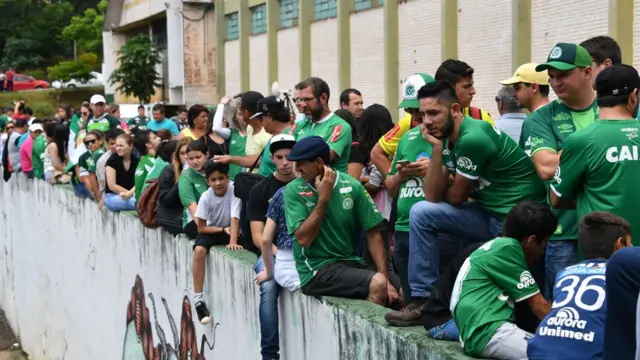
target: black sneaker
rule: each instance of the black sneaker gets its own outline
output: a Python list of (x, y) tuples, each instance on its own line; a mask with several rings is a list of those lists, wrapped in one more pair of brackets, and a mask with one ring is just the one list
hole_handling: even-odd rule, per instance
[(204, 301), (198, 301), (195, 306), (198, 317), (198, 318), (201, 324), (204, 325), (208, 324), (211, 320), (210, 313)]

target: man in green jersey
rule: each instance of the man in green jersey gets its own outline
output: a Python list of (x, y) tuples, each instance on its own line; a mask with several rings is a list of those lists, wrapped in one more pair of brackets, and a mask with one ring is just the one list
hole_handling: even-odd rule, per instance
[(137, 109), (139, 115), (135, 117), (128, 120), (127, 124), (130, 129), (136, 128), (140, 130), (145, 130), (149, 121), (148, 117), (145, 116), (145, 109), (144, 105), (139, 105)]
[[(557, 168), (561, 151), (568, 136), (573, 133), (586, 127), (594, 122), (598, 115), (597, 103), (591, 85), (592, 70), (590, 56), (586, 49), (576, 44), (559, 43), (549, 52), (547, 63), (536, 66), (537, 71), (548, 71), (551, 86), (559, 98), (534, 112), (530, 117), (530, 152), (539, 177), (545, 181), (551, 180)], [(574, 210), (559, 210), (555, 213), (559, 220), (559, 225), (548, 246), (545, 261), (546, 285), (544, 291), (550, 297), (557, 272), (577, 262), (577, 227), (578, 219)]]
[(464, 116), (454, 88), (447, 81), (436, 81), (421, 88), (418, 93), (423, 122), (420, 126), (420, 134), (433, 148), (423, 185), (426, 201), (420, 201), (411, 207), (409, 224), (410, 244), (408, 277), (413, 302), (406, 307), (403, 315), (397, 319), (407, 324), (422, 317), (422, 306), (438, 278), (440, 248), (439, 235), (444, 233), (452, 237), (445, 246), (456, 252), (469, 243), (486, 241), (499, 235), (504, 219), (511, 208), (523, 200), (545, 202), (545, 186), (536, 174), (534, 167), (529, 158), (513, 139), (489, 123)]
[(297, 141), (308, 136), (319, 136), (327, 142), (331, 150), (331, 157), (330, 166), (336, 170), (346, 173), (351, 148), (352, 138), (352, 130), (349, 124), (330, 110), (328, 105), (330, 94), (330, 90), (328, 84), (322, 79), (315, 77), (310, 77), (296, 85), (295, 88), (298, 92), (298, 96), (296, 100), (300, 105), (306, 118), (298, 123), (294, 127), (293, 134)]
[(640, 228), (640, 220), (637, 209), (640, 199), (637, 182), (640, 175), (640, 138), (638, 134), (640, 126), (636, 119), (638, 113), (640, 81), (638, 73), (633, 67), (626, 65), (614, 65), (601, 72), (596, 81), (597, 99), (600, 109), (600, 116), (598, 121), (584, 129), (569, 136), (562, 152), (559, 166), (551, 183), (551, 201), (554, 206), (570, 206), (577, 205), (577, 216), (581, 217), (593, 211), (603, 211), (612, 213), (628, 220), (633, 228)]
[(99, 207), (102, 208), (103, 204), (103, 200), (100, 191), (96, 174), (96, 165), (98, 160), (106, 151), (103, 145), (104, 141), (104, 135), (102, 132), (93, 130), (87, 133), (83, 141), (85, 146), (88, 150), (79, 157), (76, 167), (76, 172), (79, 179), (85, 188), (85, 192), (91, 197), (99, 203)]
[(460, 334), (460, 341), (466, 354), (476, 357), (495, 359), (527, 359), (527, 342), (534, 336), (514, 325), (514, 304), (526, 300), (531, 310), (538, 319), (542, 319), (551, 311), (551, 306), (542, 295), (528, 267), (542, 258), (547, 241), (557, 227), (557, 219), (551, 210), (547, 205), (529, 201), (523, 201), (515, 206), (508, 214), (504, 224), (503, 235), (485, 243), (467, 258), (458, 273), (451, 297), (450, 309)]
[(108, 132), (112, 128), (121, 128), (120, 121), (116, 119), (110, 115), (106, 112), (106, 101), (103, 95), (96, 94), (91, 97), (90, 101), (90, 105), (93, 112), (92, 117), (88, 121), (86, 128), (87, 131), (95, 130), (99, 130), (104, 133)]
[[(305, 295), (316, 296), (335, 296), (348, 298), (365, 299), (380, 305), (384, 305), (402, 302), (396, 289), (400, 288), (399, 280), (395, 274), (389, 273), (384, 242), (379, 230), (383, 217), (362, 184), (345, 172), (335, 171), (328, 167), (331, 152), (330, 147), (323, 138), (316, 136), (307, 136), (298, 141), (286, 158), (290, 161), (296, 161), (296, 171), (302, 176), (287, 184), (285, 190), (285, 208), (287, 229), (290, 235), (295, 235), (293, 251), (297, 270), (300, 277), (300, 288)], [(364, 230), (368, 245), (375, 267), (366, 265), (356, 252), (358, 237), (357, 226)]]
[[(290, 113), (286, 107), (284, 101), (274, 96), (269, 96), (262, 99), (258, 103), (258, 112), (254, 116), (262, 116), (262, 124), (266, 131), (272, 135), (291, 134)], [(272, 174), (276, 171), (276, 166), (273, 161), (270, 149), (271, 140), (270, 139), (262, 154), (259, 167), (259, 174), (266, 177)]]
[(148, 174), (154, 166), (155, 162), (155, 159), (158, 147), (161, 143), (161, 139), (152, 131), (148, 130), (139, 130), (135, 133), (134, 140), (134, 148), (139, 152), (142, 157), (139, 162), (134, 175), (135, 193), (135, 199), (138, 200), (142, 191), (145, 180)]

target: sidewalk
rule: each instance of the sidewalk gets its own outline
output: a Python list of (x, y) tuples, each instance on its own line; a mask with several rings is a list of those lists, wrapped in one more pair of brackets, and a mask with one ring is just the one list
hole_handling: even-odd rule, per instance
[(12, 350), (12, 345), (18, 342), (14, 335), (8, 323), (3, 311), (0, 309), (0, 360), (27, 360), (26, 355), (20, 350)]

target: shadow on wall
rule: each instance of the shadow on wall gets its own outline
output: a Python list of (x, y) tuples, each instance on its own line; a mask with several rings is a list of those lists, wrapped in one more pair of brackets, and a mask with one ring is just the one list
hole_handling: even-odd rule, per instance
[(197, 347), (197, 337), (193, 320), (191, 303), (187, 295), (183, 296), (180, 329), (180, 335), (173, 317), (169, 310), (167, 302), (164, 298), (160, 298), (165, 309), (173, 337), (173, 343), (168, 339), (158, 320), (154, 297), (152, 293), (148, 294), (153, 310), (156, 336), (158, 337), (158, 344), (154, 346), (154, 341), (149, 310), (146, 305), (144, 287), (142, 279), (137, 275), (131, 291), (131, 298), (127, 308), (126, 330), (123, 346), (123, 360), (172, 360), (176, 359), (185, 360), (205, 360), (205, 345), (212, 351), (215, 346), (215, 333), (219, 323), (213, 322), (213, 341), (211, 344), (204, 333), (201, 338), (200, 351)]

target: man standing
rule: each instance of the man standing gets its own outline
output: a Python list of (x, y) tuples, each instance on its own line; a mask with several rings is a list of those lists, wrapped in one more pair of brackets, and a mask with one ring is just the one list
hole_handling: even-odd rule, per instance
[[(559, 43), (549, 52), (547, 63), (536, 66), (537, 71), (548, 71), (551, 86), (559, 98), (531, 114), (530, 122), (531, 156), (539, 177), (545, 181), (551, 181), (558, 167), (560, 155), (569, 135), (592, 124), (598, 118), (598, 105), (591, 84), (592, 71), (590, 54), (583, 47), (568, 43)], [(557, 271), (559, 271), (577, 262), (577, 228), (578, 220), (575, 210), (558, 210), (556, 214), (559, 225), (547, 248), (545, 266), (546, 280), (545, 295), (550, 296)]]
[(98, 130), (107, 133), (110, 129), (115, 128), (121, 128), (120, 121), (116, 119), (110, 115), (106, 112), (106, 100), (102, 95), (96, 94), (91, 97), (90, 101), (90, 105), (93, 112), (92, 117), (88, 120), (86, 128), (87, 131)]
[(188, 112), (186, 108), (180, 108), (178, 112), (178, 116), (172, 119), (177, 126), (180, 132), (181, 131), (188, 127), (188, 123), (187, 118)]
[(296, 85), (295, 88), (299, 91), (297, 100), (300, 104), (306, 119), (298, 123), (294, 128), (293, 134), (297, 141), (309, 136), (318, 136), (325, 140), (329, 145), (330, 149), (330, 161), (326, 164), (339, 171), (346, 172), (350, 154), (352, 139), (352, 130), (350, 125), (345, 121), (330, 111), (328, 103), (330, 95), (330, 90), (328, 84), (322, 79), (315, 77), (310, 77)]
[(500, 130), (506, 133), (515, 141), (519, 141), (521, 131), (523, 123), (527, 116), (523, 111), (523, 109), (519, 104), (515, 96), (515, 90), (509, 86), (501, 86), (495, 99), (499, 114), (501, 116), (497, 122), (496, 125)]
[(177, 125), (173, 122), (165, 118), (165, 112), (164, 108), (162, 104), (157, 104), (153, 106), (152, 111), (153, 119), (147, 125), (147, 129), (151, 131), (156, 132), (162, 129), (169, 130), (174, 137), (178, 135), (179, 133)]
[(592, 84), (595, 91), (595, 84), (598, 74), (605, 69), (613, 65), (617, 65), (622, 63), (621, 49), (616, 41), (612, 38), (608, 36), (596, 36), (582, 42), (580, 45), (585, 48), (591, 57), (592, 61)]
[(28, 178), (34, 178), (32, 155), (34, 140), (41, 135), (44, 131), (42, 124), (38, 123), (33, 123), (29, 128), (28, 136), (27, 137), (20, 147), (20, 159), (21, 167), (22, 171), (26, 174)]
[(137, 109), (138, 113), (138, 116), (128, 120), (127, 124), (130, 129), (136, 128), (141, 130), (145, 130), (149, 121), (145, 114), (145, 109), (144, 105), (139, 105)]
[(356, 120), (360, 117), (364, 109), (363, 104), (362, 94), (357, 89), (349, 88), (341, 92), (340, 99), (340, 107), (348, 111), (353, 115)]
[(21, 171), (20, 150), (18, 143), (21, 136), (27, 132), (28, 128), (27, 120), (20, 119), (15, 121), (15, 125), (13, 131), (7, 140), (8, 144), (7, 151), (9, 163), (11, 167), (11, 171), (15, 173)]
[(6, 79), (5, 90), (8, 91), (13, 91), (14, 85), (14, 80), (15, 72), (12, 68), (8, 68), (10, 69), (6, 72)]

